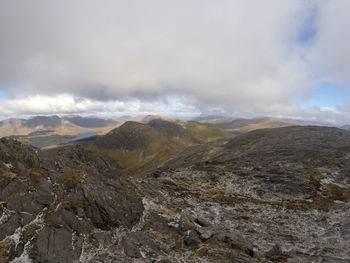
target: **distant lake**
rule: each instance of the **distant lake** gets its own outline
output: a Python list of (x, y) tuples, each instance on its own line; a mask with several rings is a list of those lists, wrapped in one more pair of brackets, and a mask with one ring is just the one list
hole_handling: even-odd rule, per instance
[(86, 138), (99, 134), (101, 132), (84, 132), (82, 133), (81, 133), (67, 137), (61, 140), (46, 141), (40, 142), (36, 142), (30, 143), (31, 145), (36, 147), (41, 148), (53, 145), (63, 144), (78, 140)]

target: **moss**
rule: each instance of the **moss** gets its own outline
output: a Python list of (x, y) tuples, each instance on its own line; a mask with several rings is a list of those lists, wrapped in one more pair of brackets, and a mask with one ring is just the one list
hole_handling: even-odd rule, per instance
[(204, 143), (216, 140), (223, 139), (229, 137), (229, 135), (221, 129), (213, 126), (211, 125), (194, 122), (186, 122), (182, 123), (182, 125), (186, 131), (188, 131), (194, 139), (202, 143)]
[(325, 190), (324, 189), (324, 194), (333, 201), (336, 200), (347, 202), (350, 201), (350, 189), (346, 188), (343, 188), (337, 185), (333, 184), (329, 184), (324, 186)]
[(16, 174), (12, 172), (6, 171), (2, 171), (2, 177), (3, 177), (6, 179), (4, 180), (11, 181), (15, 178), (16, 178)]
[(14, 252), (14, 242), (10, 239), (6, 239), (8, 240), (2, 241), (0, 243), (0, 263), (6, 263), (10, 261), (11, 254), (15, 253)]
[(77, 185), (78, 184), (83, 181), (84, 177), (85, 176), (81, 173), (78, 173), (78, 172), (71, 170), (73, 169), (67, 169), (63, 175), (63, 181), (65, 185), (66, 185), (68, 189), (72, 189), (76, 187)]
[(321, 184), (321, 180), (325, 177), (320, 173), (314, 173), (309, 176), (309, 177), (304, 180), (305, 183), (310, 184), (314, 186), (316, 190), (320, 190)]

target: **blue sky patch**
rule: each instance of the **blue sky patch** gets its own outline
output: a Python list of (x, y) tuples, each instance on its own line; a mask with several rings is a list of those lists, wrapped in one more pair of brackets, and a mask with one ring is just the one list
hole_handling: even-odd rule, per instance
[(4, 93), (0, 90), (0, 101), (5, 99), (5, 97)]
[(317, 29), (315, 23), (316, 18), (317, 14), (317, 7), (313, 7), (307, 18), (306, 18), (300, 31), (299, 32), (297, 39), (298, 39), (299, 44), (303, 45), (307, 44), (311, 41), (312, 41), (315, 36), (317, 33)]
[(308, 99), (303, 100), (299, 100), (299, 104), (304, 107), (330, 107), (334, 108), (338, 107), (343, 106), (349, 94), (348, 88), (338, 85), (330, 83), (326, 83), (326, 84), (321, 85), (313, 89), (313, 95)]

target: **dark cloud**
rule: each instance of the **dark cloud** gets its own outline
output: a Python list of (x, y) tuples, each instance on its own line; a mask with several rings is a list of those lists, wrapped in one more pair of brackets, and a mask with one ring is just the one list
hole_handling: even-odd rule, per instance
[[(210, 109), (221, 108), (234, 112), (245, 112), (251, 114), (278, 114), (291, 115), (300, 113), (300, 108), (295, 103), (297, 98), (310, 96), (314, 86), (323, 81), (338, 82), (348, 85), (350, 81), (347, 71), (350, 65), (347, 49), (350, 43), (350, 31), (347, 12), (350, 6), (348, 1), (303, 1), (299, 0), (235, 1), (211, 1), (207, 0), (173, 1), (156, 0), (144, 1), (94, 1), (90, 0), (64, 1), (55, 0), (51, 1), (38, 0), (32, 1), (5, 0), (0, 3), (0, 88), (10, 97), (2, 113), (24, 97), (36, 98), (49, 96), (53, 99), (63, 95), (81, 98), (94, 103), (94, 107), (85, 105), (87, 110), (104, 108), (100, 102), (117, 103), (132, 98), (142, 104), (160, 101), (165, 102), (167, 97), (182, 98), (182, 104), (190, 104), (198, 109)], [(313, 40), (302, 43), (300, 36), (309, 26), (312, 20)], [(57, 107), (52, 100), (50, 111), (58, 110), (65, 111), (65, 107)]]

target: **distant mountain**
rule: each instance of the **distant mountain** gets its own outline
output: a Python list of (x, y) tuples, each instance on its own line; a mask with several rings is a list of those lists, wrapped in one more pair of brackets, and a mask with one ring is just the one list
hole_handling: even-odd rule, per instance
[(124, 123), (124, 124), (108, 133), (100, 138), (93, 144), (92, 148), (104, 153), (116, 160), (123, 167), (134, 167), (151, 161), (160, 162), (165, 158), (168, 158), (180, 150), (196, 142), (186, 130), (181, 125), (160, 119), (154, 119), (146, 123), (142, 123), (130, 121)]
[(340, 128), (348, 131), (350, 131), (350, 125), (345, 125)]
[(75, 125), (86, 128), (93, 128), (110, 126), (114, 125), (118, 123), (119, 122), (113, 119), (107, 119), (92, 117), (84, 117), (76, 116), (74, 117), (64, 117), (63, 119), (68, 121), (74, 124)]
[(34, 128), (40, 127), (40, 129), (58, 128), (61, 124), (62, 126), (62, 120), (60, 117), (56, 116), (36, 116), (32, 118), (27, 120), (23, 120), (23, 124), (22, 125), (26, 127), (36, 129)]
[(159, 116), (155, 115), (149, 115), (145, 117), (139, 122), (145, 123), (149, 123), (153, 120), (163, 120), (169, 122), (175, 123), (181, 125), (191, 136), (196, 142), (201, 143), (209, 142), (215, 140), (221, 139), (229, 137), (229, 134), (224, 131), (223, 129), (216, 127), (210, 123), (203, 123), (193, 120), (189, 121), (185, 121), (180, 119), (172, 119)]
[(193, 138), (200, 143), (204, 143), (230, 137), (229, 134), (222, 129), (214, 126), (215, 125), (205, 123), (201, 123), (194, 121), (180, 121), (179, 123), (192, 137)]
[(254, 119), (242, 119), (228, 118), (230, 119), (225, 119), (216, 121), (211, 123), (211, 124), (228, 132), (236, 135), (240, 134), (259, 129), (271, 128), (275, 128), (291, 126), (295, 125), (296, 124), (268, 118)]
[(219, 120), (225, 119), (228, 117), (217, 115), (200, 115), (200, 116), (193, 119), (193, 121), (202, 122), (209, 122)]
[(0, 122), (0, 137), (4, 136), (17, 135), (26, 135), (33, 132), (47, 130), (51, 130), (58, 133), (76, 133), (86, 131), (90, 129), (102, 129), (108, 127), (112, 127), (118, 125), (120, 122), (114, 119), (110, 119), (94, 117), (68, 116), (60, 117), (55, 115), (53, 116), (36, 116), (29, 119), (7, 119)]

